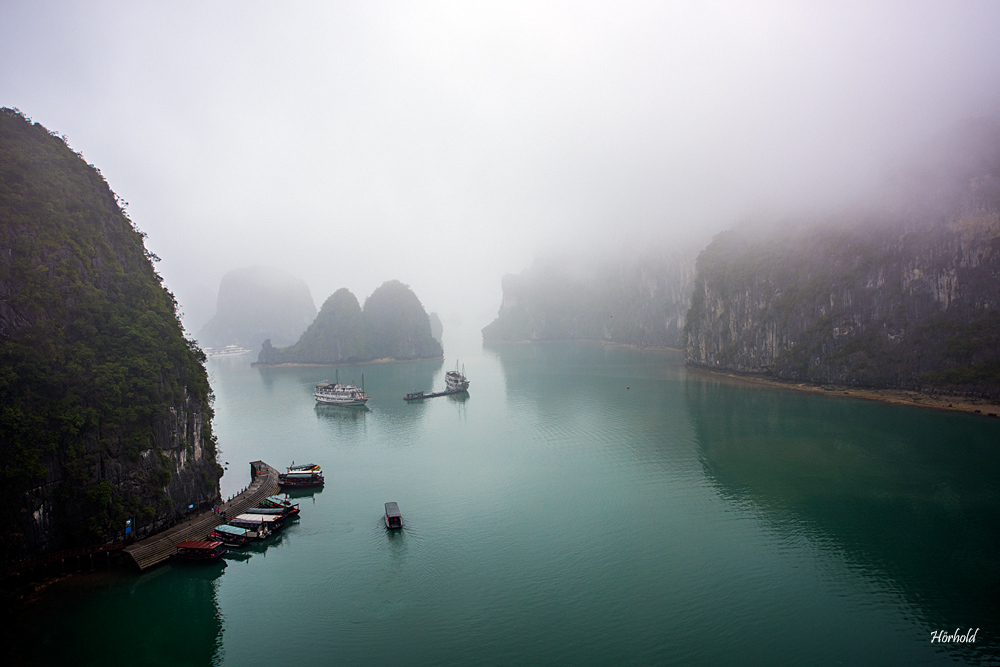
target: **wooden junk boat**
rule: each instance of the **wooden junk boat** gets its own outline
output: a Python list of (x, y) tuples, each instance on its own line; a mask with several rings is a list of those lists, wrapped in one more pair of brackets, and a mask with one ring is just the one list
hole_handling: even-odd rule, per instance
[(257, 533), (247, 528), (224, 524), (216, 527), (208, 536), (208, 539), (215, 540), (223, 542), (226, 546), (235, 547), (240, 547), (244, 546), (251, 540), (256, 539)]
[(277, 516), (283, 518), (295, 518), (299, 516), (300, 512), (298, 504), (279, 507), (262, 506), (251, 508), (246, 510), (247, 514), (268, 515)]
[(177, 545), (177, 551), (171, 556), (175, 559), (188, 562), (209, 563), (219, 561), (226, 552), (222, 541), (184, 541)]
[(291, 470), (290, 468), (289, 472), (279, 474), (278, 484), (282, 489), (286, 489), (304, 488), (320, 486), (324, 484), (325, 479), (321, 470)]
[(247, 529), (251, 531), (257, 539), (264, 539), (268, 537), (273, 533), (282, 528), (283, 524), (283, 517), (274, 515), (265, 515), (248, 513), (244, 513), (237, 516), (229, 521), (229, 525)]
[(397, 502), (387, 502), (385, 505), (385, 523), (387, 528), (392, 529), (397, 529), (402, 528), (402, 523), (401, 514)]

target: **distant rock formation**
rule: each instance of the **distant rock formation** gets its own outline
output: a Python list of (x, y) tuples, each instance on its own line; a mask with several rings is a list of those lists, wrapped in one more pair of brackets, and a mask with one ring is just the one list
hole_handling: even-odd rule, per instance
[(283, 348), (274, 347), (269, 339), (263, 342), (258, 358), (258, 364), (269, 365), (292, 363), (321, 364), (353, 363), (381, 359), (409, 360), (443, 358), (442, 345), (431, 336), (430, 320), (419, 300), (409, 287), (398, 281), (392, 280), (383, 284), (368, 297), (362, 310), (354, 294), (345, 288), (340, 289), (328, 298), (316, 319), (294, 345)]
[(132, 519), (133, 537), (141, 538), (180, 518), (191, 504), (204, 509), (219, 499), (219, 476), (204, 356), (192, 341), (185, 340), (172, 295), (163, 287), (139, 232), (128, 219), (102, 175), (55, 135), (11, 109), (0, 109), (0, 518), (0, 565), (67, 549), (121, 540), (127, 520)]
[(303, 363), (318, 364), (361, 361), (366, 358), (361, 307), (356, 297), (346, 288), (341, 288), (327, 299), (316, 318), (294, 345), (281, 349), (273, 347), (270, 340), (264, 341), (258, 361), (264, 364), (287, 363)]
[(443, 341), (443, 325), (437, 313), (430, 313), (429, 317), (432, 337), (440, 343)]
[(484, 341), (594, 340), (642, 346), (679, 347), (693, 283), (695, 251), (664, 250), (641, 255), (594, 262), (571, 262), (539, 261), (519, 275), (506, 275), (503, 279), (503, 300), (496, 320), (482, 330)]
[(735, 231), (720, 234), (699, 257), (697, 278), (687, 325), (686, 355), (689, 363), (713, 368), (768, 375), (796, 381), (949, 392), (1000, 398), (1000, 126), (971, 127), (973, 136), (962, 135), (958, 150), (946, 142), (936, 165), (905, 175), (897, 208), (856, 224), (752, 235)]
[(223, 277), (220, 285), (216, 313), (197, 335), (198, 343), (204, 347), (222, 347), (233, 344), (256, 350), (266, 338), (279, 345), (289, 345), (299, 338), (316, 316), (316, 309), (308, 287), (303, 281), (280, 269), (262, 266), (255, 266), (231, 271)]

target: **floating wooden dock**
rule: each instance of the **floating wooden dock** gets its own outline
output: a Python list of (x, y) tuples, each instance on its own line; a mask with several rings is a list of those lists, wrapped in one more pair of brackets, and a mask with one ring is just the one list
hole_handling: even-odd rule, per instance
[(275, 495), (279, 490), (277, 470), (262, 461), (253, 461), (251, 465), (252, 482), (245, 490), (227, 502), (220, 505), (219, 513), (209, 511), (187, 520), (162, 532), (127, 547), (123, 551), (133, 558), (140, 570), (145, 570), (168, 559), (175, 551), (178, 544), (189, 539), (202, 539), (217, 526), (225, 523), (223, 512), (228, 517), (234, 517), (255, 506), (268, 496)]
[(439, 392), (431, 392), (427, 393), (423, 392), (413, 392), (404, 396), (404, 401), (410, 401), (421, 400), (427, 398), (432, 398), (442, 396), (458, 394), (467, 392), (467, 390), (446, 390)]

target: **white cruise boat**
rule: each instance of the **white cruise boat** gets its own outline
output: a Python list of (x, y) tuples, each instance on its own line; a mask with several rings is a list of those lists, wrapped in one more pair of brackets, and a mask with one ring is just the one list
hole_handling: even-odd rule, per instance
[(456, 370), (446, 372), (445, 379), (447, 390), (454, 392), (459, 392), (468, 390), (470, 383), (464, 374), (464, 366), (461, 373), (458, 369), (458, 364), (456, 361)]
[(317, 384), (314, 393), (314, 397), (318, 403), (352, 407), (364, 406), (370, 397), (365, 395), (363, 387), (359, 389), (353, 384), (339, 384), (339, 371), (338, 378), (334, 383), (325, 382)]
[(237, 356), (250, 353), (251, 350), (235, 345), (228, 345), (223, 348), (203, 348), (204, 353), (208, 356), (212, 357), (221, 356)]

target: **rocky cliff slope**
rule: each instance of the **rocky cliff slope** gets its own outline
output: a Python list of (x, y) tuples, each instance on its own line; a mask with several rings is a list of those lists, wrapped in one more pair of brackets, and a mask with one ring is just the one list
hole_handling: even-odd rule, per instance
[(173, 297), (161, 284), (139, 232), (127, 218), (102, 176), (59, 138), (15, 111), (3, 108), (0, 112), (0, 498), (4, 529), (0, 534), (0, 562), (8, 563), (62, 549), (122, 539), (126, 520), (132, 518), (137, 538), (175, 520), (189, 505), (206, 506), (217, 500), (219, 475), (211, 426), (210, 390), (200, 350), (183, 336)]
[(312, 364), (331, 364), (360, 362), (378, 359), (412, 360), (417, 359), (437, 359), (443, 356), (442, 346), (432, 335), (429, 317), (418, 299), (409, 287), (395, 280), (384, 283), (371, 294), (361, 309), (356, 297), (343, 287), (328, 298), (316, 319), (294, 345), (284, 348), (274, 347), (270, 341), (265, 341), (258, 358), (259, 364), (307, 363)]
[(202, 347), (222, 347), (233, 344), (256, 350), (267, 338), (277, 345), (289, 345), (296, 342), (316, 316), (316, 308), (309, 290), (305, 282), (280, 269), (257, 266), (230, 271), (221, 281), (215, 315), (199, 332), (197, 338)]
[(766, 374), (787, 380), (938, 391), (1000, 398), (1000, 130), (988, 124), (966, 131), (964, 152), (945, 147), (937, 165), (906, 176), (905, 198), (894, 209), (850, 225), (816, 225), (806, 230), (754, 235), (732, 231), (719, 235), (699, 257), (697, 278), (687, 323), (686, 356), (691, 364), (741, 372)]
[(679, 347), (694, 278), (694, 252), (663, 250), (624, 258), (594, 262), (538, 262), (519, 275), (508, 275), (503, 278), (503, 300), (496, 320), (482, 330), (484, 341), (527, 341), (584, 339), (645, 346)]

